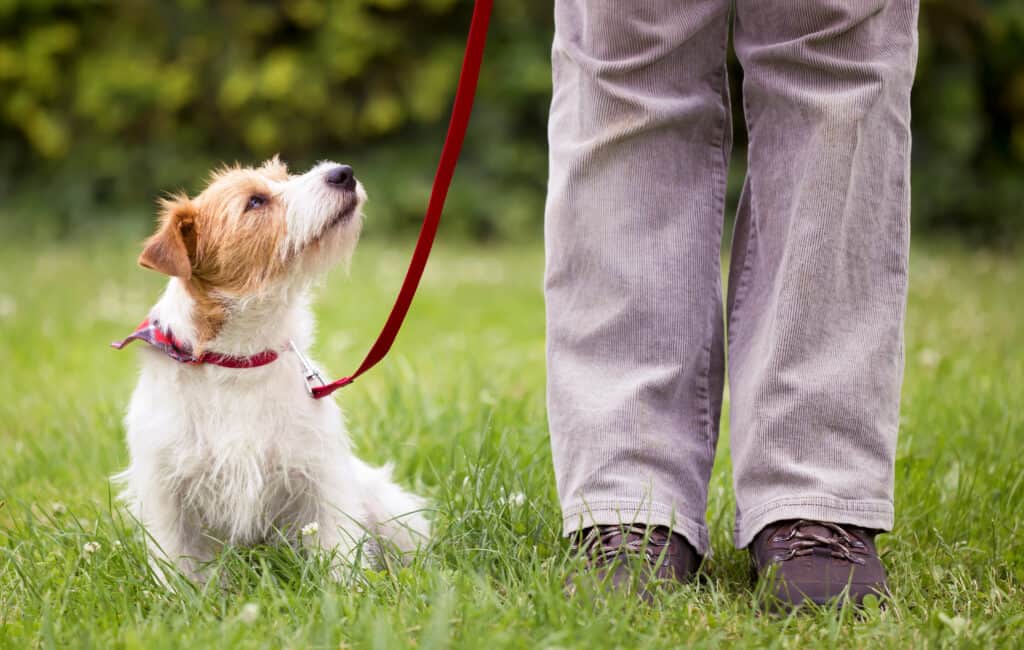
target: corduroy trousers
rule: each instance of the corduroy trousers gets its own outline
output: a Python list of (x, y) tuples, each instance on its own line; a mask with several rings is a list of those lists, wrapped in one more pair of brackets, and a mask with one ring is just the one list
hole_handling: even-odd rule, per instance
[[(550, 174), (545, 220), (548, 389), (548, 410), (555, 469), (566, 535), (589, 525), (633, 522), (671, 526), (705, 555), (709, 546), (705, 515), (728, 362), (731, 450), (737, 508), (734, 542), (744, 548), (767, 523), (803, 517), (888, 531), (893, 525), (893, 483), (902, 369), (909, 233), (910, 94), (916, 61), (918, 0), (556, 0), (552, 101), (549, 126)], [(748, 167), (737, 214), (724, 309), (720, 257), (732, 125), (725, 63), (731, 23), (736, 53), (744, 71), (743, 102), (749, 138)]]

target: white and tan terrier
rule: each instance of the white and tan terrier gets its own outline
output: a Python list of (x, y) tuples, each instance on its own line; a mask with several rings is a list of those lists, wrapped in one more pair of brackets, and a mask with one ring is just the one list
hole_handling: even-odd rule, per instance
[(131, 340), (144, 340), (141, 374), (125, 418), (131, 465), (115, 478), (125, 486), (123, 497), (152, 538), (151, 553), (173, 560), (189, 577), (201, 579), (201, 567), (224, 544), (248, 545), (285, 539), (337, 552), (341, 562), (356, 560), (356, 549), (365, 549), (372, 561), (384, 542), (403, 554), (413, 552), (430, 534), (423, 501), (392, 482), (390, 467), (371, 468), (353, 455), (341, 411), (332, 399), (312, 399), (305, 378), (303, 355), (311, 343), (314, 326), (310, 305), (310, 288), (331, 266), (348, 263), (360, 234), (365, 193), (350, 167), (325, 161), (302, 175), (291, 175), (276, 157), (258, 168), (231, 168), (215, 173), (208, 187), (196, 197), (179, 196), (163, 201), (161, 223), (139, 258), (140, 265), (171, 276), (165, 291), (141, 327), (117, 347)]

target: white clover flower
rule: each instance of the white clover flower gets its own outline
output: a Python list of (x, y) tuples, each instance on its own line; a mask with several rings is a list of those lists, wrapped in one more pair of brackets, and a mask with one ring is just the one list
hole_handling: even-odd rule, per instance
[(302, 537), (314, 536), (318, 533), (319, 527), (317, 522), (310, 522), (302, 527), (300, 532)]
[(68, 511), (64, 503), (56, 501), (51, 504), (51, 511), (55, 516), (59, 516), (63, 515)]
[(507, 501), (508, 504), (517, 507), (521, 506), (526, 502), (526, 497), (524, 493), (520, 492), (516, 492), (508, 496)]
[(98, 552), (102, 548), (99, 542), (92, 541), (84, 544), (82, 549), (85, 554), (90, 556)]
[(17, 311), (17, 303), (14, 298), (8, 295), (0, 294), (0, 320), (4, 320), (13, 317)]
[(115, 540), (112, 545), (113, 545), (114, 548), (119, 548), (122, 546), (122, 542), (119, 540)]
[(240, 620), (246, 623), (253, 623), (259, 618), (261, 611), (260, 605), (256, 603), (246, 603), (241, 608), (238, 616)]
[(920, 351), (918, 355), (918, 361), (921, 365), (929, 368), (933, 368), (937, 366), (941, 360), (941, 354), (935, 350), (929, 348), (925, 348)]

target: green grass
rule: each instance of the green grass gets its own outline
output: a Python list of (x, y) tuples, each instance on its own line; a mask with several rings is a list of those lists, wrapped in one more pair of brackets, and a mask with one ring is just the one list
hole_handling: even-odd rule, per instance
[[(303, 558), (283, 548), (229, 549), (214, 567), (223, 578), (200, 590), (181, 583), (176, 593), (158, 587), (148, 572), (140, 532), (112, 502), (108, 476), (127, 462), (120, 419), (137, 374), (135, 354), (105, 347), (140, 321), (160, 289), (159, 276), (135, 268), (132, 237), (100, 233), (70, 244), (0, 244), (0, 571), (0, 647), (247, 647), (392, 647), (577, 648), (715, 646), (836, 647), (1015, 646), (1024, 627), (1024, 414), (1024, 265), (1015, 259), (940, 245), (918, 246), (913, 256), (902, 430), (897, 463), (897, 530), (880, 540), (896, 596), (888, 610), (820, 612), (786, 618), (757, 616), (745, 555), (733, 550), (729, 536), (733, 505), (724, 432), (708, 512), (714, 547), (706, 584), (668, 592), (649, 608), (622, 596), (564, 598), (562, 578), (573, 565), (560, 538), (544, 411), (542, 257), (540, 246), (509, 248), (441, 247), (432, 261), (409, 322), (387, 362), (339, 396), (361, 455), (373, 461), (395, 460), (399, 479), (433, 498), (437, 540), (410, 568), (366, 573), (356, 589), (325, 580), (323, 558)], [(321, 293), (318, 358), (337, 374), (353, 369), (382, 322), (404, 268), (410, 246), (369, 243), (358, 251), (351, 278), (334, 277)], [(524, 493), (522, 505), (502, 496)], [(99, 542), (99, 551), (86, 553), (87, 542)]]

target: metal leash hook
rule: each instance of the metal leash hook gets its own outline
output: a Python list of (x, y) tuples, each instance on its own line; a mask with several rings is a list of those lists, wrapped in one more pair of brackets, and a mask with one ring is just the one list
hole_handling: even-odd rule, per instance
[(291, 349), (298, 358), (303, 369), (303, 373), (307, 391), (311, 396), (315, 396), (314, 381), (317, 387), (325, 386), (327, 383), (317, 370), (314, 367), (310, 361), (298, 348), (292, 340), (289, 340), (288, 344)]

